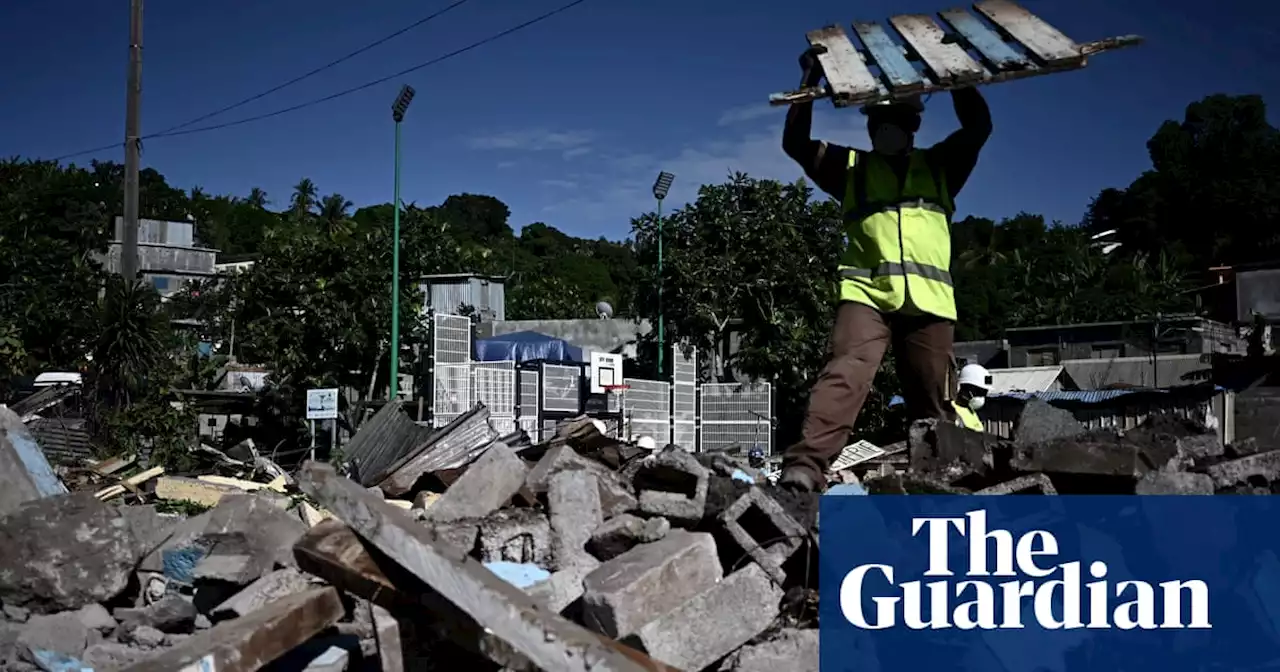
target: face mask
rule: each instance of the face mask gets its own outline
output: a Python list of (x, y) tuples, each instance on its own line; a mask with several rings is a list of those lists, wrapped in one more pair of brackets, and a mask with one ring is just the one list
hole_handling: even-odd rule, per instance
[(873, 150), (881, 154), (894, 155), (902, 153), (911, 145), (911, 135), (895, 124), (883, 123), (878, 126), (872, 139)]
[(985, 404), (985, 397), (975, 396), (968, 401), (968, 405), (971, 410), (976, 411), (980, 410)]

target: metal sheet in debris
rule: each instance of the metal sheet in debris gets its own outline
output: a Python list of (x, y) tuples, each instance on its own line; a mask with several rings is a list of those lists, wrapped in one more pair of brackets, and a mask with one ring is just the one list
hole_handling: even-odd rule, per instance
[(954, 42), (944, 43), (945, 33), (929, 15), (915, 14), (890, 17), (890, 22), (906, 42), (919, 56), (939, 84), (956, 84), (981, 80), (985, 74), (984, 68), (967, 54), (964, 49)]
[(1024, 8), (1008, 0), (986, 0), (975, 4), (974, 8), (988, 18), (1048, 65), (1057, 65), (1082, 59), (1079, 45), (1052, 26)]
[(977, 17), (962, 9), (951, 9), (938, 13), (944, 22), (981, 54), (991, 68), (998, 71), (1027, 69), (1034, 66), (1026, 56), (1017, 52), (997, 33), (985, 25)]
[(351, 440), (344, 448), (344, 456), (347, 461), (356, 465), (356, 471), (362, 484), (366, 486), (372, 485), (381, 472), (415, 448), (432, 435), (432, 431), (415, 423), (401, 410), (400, 405), (388, 403), (360, 426)]
[(834, 25), (809, 32), (806, 37), (810, 45), (821, 50), (817, 58), (824, 71), (828, 85), (831, 90), (834, 104), (838, 107), (844, 106), (851, 97), (858, 97), (883, 92), (883, 87), (864, 62), (842, 27)]
[(837, 472), (878, 457), (885, 455), (887, 451), (865, 440), (860, 440), (843, 449), (835, 461), (831, 465), (828, 471)]

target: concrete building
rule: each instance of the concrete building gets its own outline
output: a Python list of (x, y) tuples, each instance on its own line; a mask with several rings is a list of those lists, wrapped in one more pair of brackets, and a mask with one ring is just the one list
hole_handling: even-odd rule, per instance
[[(185, 281), (209, 278), (216, 276), (215, 263), (217, 250), (196, 245), (194, 238), (194, 223), (144, 219), (139, 221), (138, 244), (139, 267), (145, 279), (153, 285), (162, 296), (167, 296), (179, 290)], [(99, 258), (108, 272), (120, 273), (123, 226), (123, 217), (116, 217), (113, 239), (108, 245), (107, 253)]]
[(1109, 360), (1134, 357), (1150, 358), (1154, 352), (1156, 356), (1244, 352), (1246, 344), (1232, 325), (1193, 315), (1175, 315), (1153, 319), (1013, 328), (1006, 330), (1006, 339), (1009, 345), (1008, 361), (1009, 367), (1049, 366), (1062, 364), (1067, 360), (1090, 359)]

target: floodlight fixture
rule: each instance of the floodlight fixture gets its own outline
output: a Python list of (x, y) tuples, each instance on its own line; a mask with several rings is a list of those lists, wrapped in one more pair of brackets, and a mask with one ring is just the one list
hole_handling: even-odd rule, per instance
[(405, 114), (415, 94), (415, 90), (410, 85), (404, 85), (400, 91), (392, 107), (394, 121), (398, 123), (402, 122)]
[(657, 200), (662, 201), (667, 195), (675, 177), (673, 174), (664, 171), (659, 173), (653, 187), (653, 195)]

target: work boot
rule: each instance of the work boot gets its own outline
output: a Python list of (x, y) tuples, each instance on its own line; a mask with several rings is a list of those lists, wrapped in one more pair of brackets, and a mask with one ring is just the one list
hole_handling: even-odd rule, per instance
[(791, 467), (784, 470), (779, 480), (779, 486), (791, 490), (801, 492), (813, 492), (817, 489), (817, 485), (808, 470), (796, 467)]

